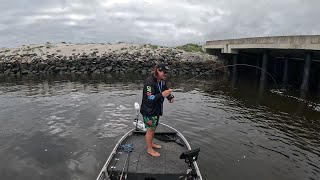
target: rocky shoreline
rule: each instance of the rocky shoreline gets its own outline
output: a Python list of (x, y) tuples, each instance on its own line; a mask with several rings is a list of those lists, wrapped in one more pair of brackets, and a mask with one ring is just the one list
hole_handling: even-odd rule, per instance
[(227, 73), (226, 69), (212, 70), (221, 67), (225, 64), (214, 56), (202, 53), (192, 53), (183, 51), (178, 49), (151, 45), (134, 45), (121, 43), (117, 44), (74, 44), (68, 43), (52, 44), (48, 44), (39, 46), (24, 46), (19, 48), (1, 49), (0, 54), (0, 75), (4, 76), (8, 76), (12, 75), (17, 76), (45, 74), (87, 74), (91, 73), (95, 74), (108, 73), (134, 73), (145, 74), (149, 73), (154, 65), (161, 62), (168, 64), (171, 74), (198, 74), (202, 73), (209, 74), (222, 74)]

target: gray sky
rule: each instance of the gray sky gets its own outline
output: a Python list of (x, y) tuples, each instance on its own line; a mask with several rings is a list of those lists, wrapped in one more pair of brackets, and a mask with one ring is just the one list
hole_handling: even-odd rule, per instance
[(109, 42), (114, 43), (120, 41), (135, 43), (148, 43), (172, 46), (190, 42), (197, 43), (203, 43), (208, 40), (257, 36), (286, 35), (315, 34), (320, 34), (319, 11), (320, 4), (319, 0), (247, 0), (128, 0), (0, 0), (0, 7), (1, 12), (0, 21), (0, 47), (10, 47), (24, 44), (52, 42)]

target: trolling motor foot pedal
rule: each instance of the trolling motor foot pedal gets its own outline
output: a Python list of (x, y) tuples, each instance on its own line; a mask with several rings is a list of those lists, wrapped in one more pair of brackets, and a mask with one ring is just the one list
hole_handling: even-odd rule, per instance
[(197, 176), (197, 174), (193, 166), (193, 162), (197, 160), (198, 159), (199, 151), (200, 153), (200, 148), (196, 148), (196, 149), (185, 151), (187, 152), (184, 152), (180, 155), (180, 159), (184, 159), (187, 164), (188, 164), (189, 168), (187, 174), (187, 178), (185, 179), (191, 180), (195, 179)]
[(185, 151), (187, 152), (184, 152), (180, 155), (180, 159), (185, 159), (185, 162), (189, 164), (189, 168), (193, 162), (197, 160), (200, 150), (200, 148), (196, 148), (196, 149)]

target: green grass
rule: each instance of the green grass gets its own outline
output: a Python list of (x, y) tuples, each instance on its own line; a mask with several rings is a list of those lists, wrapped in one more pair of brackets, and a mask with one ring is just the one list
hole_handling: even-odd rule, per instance
[(39, 49), (39, 51), (43, 51), (40, 49), (44, 47), (45, 46), (37, 46), (33, 47), (27, 46), (26, 47), (23, 51), (34, 51), (35, 49)]
[(158, 48), (158, 46), (156, 45), (150, 45), (151, 49), (154, 50)]
[(31, 50), (30, 46), (26, 46), (26, 48), (22, 51), (28, 51), (26, 52), (30, 51), (31, 51)]
[(202, 50), (202, 46), (200, 45), (189, 43), (190, 44), (186, 44), (181, 46), (177, 46), (177, 49), (179, 49), (183, 50), (187, 52), (203, 52)]
[(45, 45), (48, 50), (50, 48), (53, 47), (53, 44), (52, 46), (50, 42), (46, 42), (46, 45)]
[(170, 47), (169, 50), (168, 48), (166, 52), (168, 53), (172, 53), (173, 51), (172, 47), (171, 49)]

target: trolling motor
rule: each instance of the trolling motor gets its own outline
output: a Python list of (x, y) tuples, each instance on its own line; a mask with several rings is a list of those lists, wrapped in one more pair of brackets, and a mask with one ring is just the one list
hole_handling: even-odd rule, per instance
[(146, 129), (144, 124), (141, 120), (140, 122), (138, 118), (139, 117), (139, 113), (140, 107), (139, 103), (135, 102), (134, 105), (136, 112), (136, 117), (133, 122), (133, 123), (135, 126), (136, 131), (146, 131)]
[(186, 179), (189, 180), (191, 180), (196, 179), (197, 175), (197, 173), (193, 167), (193, 162), (197, 160), (198, 159), (199, 151), (200, 153), (200, 148), (196, 148), (198, 149), (189, 150), (185, 152), (184, 152), (180, 155), (180, 159), (184, 159), (187, 164), (188, 164), (189, 168), (188, 170)]

